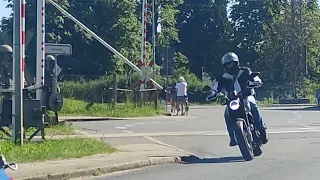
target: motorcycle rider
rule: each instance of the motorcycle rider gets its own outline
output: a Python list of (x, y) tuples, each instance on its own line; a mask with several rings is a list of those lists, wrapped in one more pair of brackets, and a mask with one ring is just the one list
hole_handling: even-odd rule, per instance
[[(266, 132), (266, 127), (260, 115), (258, 108), (256, 104), (254, 87), (262, 86), (262, 80), (257, 76), (252, 79), (252, 81), (247, 82), (248, 76), (252, 73), (248, 67), (240, 67), (239, 59), (237, 55), (232, 52), (228, 52), (222, 57), (221, 62), (224, 69), (224, 73), (217, 77), (213, 85), (213, 89), (212, 94), (208, 96), (206, 100), (209, 101), (210, 98), (215, 97), (218, 92), (231, 92), (237, 88), (241, 88), (243, 94), (247, 99), (250, 104), (251, 110), (252, 115), (257, 128), (261, 134), (263, 144), (267, 143)], [(228, 113), (228, 108), (226, 108), (224, 115), (227, 128), (230, 140), (229, 146), (236, 146), (237, 144), (232, 126), (232, 121)], [(253, 88), (245, 88), (249, 85), (249, 86)]]

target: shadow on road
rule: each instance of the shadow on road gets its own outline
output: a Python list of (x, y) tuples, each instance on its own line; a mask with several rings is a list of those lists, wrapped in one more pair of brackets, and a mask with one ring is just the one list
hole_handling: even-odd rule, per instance
[(245, 162), (245, 161), (241, 156), (237, 157), (230, 157), (212, 158), (206, 158), (200, 159), (199, 157), (193, 156), (183, 156), (182, 158), (181, 156), (182, 164), (200, 164), (217, 163), (228, 163), (241, 162)]

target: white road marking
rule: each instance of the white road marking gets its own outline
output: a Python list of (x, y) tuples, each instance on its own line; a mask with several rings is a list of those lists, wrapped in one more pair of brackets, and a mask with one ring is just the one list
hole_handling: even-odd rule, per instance
[[(193, 154), (177, 147), (175, 146), (170, 145), (160, 141), (154, 138), (148, 136), (144, 136), (142, 137), (156, 144), (169, 147), (174, 149), (180, 152), (191, 155), (196, 155), (194, 154)], [(132, 131), (124, 130), (122, 131), (130, 134), (134, 134), (133, 133)], [(157, 121), (156, 122), (157, 124)]]
[(307, 128), (314, 129), (313, 127), (303, 124), (298, 124), (296, 125), (302, 126)]
[(79, 130), (75, 130), (75, 132), (77, 132), (81, 134), (87, 134), (89, 133)]
[(156, 144), (164, 146), (169, 147), (185, 154), (197, 156), (197, 155), (194, 154), (190, 152), (184, 150), (175, 146), (170, 145), (160, 141), (156, 139), (149, 136), (143, 136), (144, 138), (151, 141), (152, 142), (156, 143)]
[(132, 131), (124, 130), (123, 131), (123, 132), (128, 133), (134, 133)]
[(127, 129), (127, 127), (116, 127), (116, 129)]
[(294, 124), (307, 128), (314, 129), (313, 127), (303, 124), (294, 122), (294, 121), (302, 118), (302, 116), (296, 112), (292, 111), (294, 112), (290, 112), (296, 115), (296, 117), (294, 118), (289, 119), (288, 122)]
[[(69, 135), (65, 136), (63, 135), (59, 135), (52, 137), (59, 139), (67, 137), (74, 137), (93, 138), (102, 138), (100, 137), (109, 138), (116, 138), (137, 137), (144, 137), (146, 136), (151, 137), (172, 136), (205, 136), (203, 135), (210, 136), (220, 136), (227, 135), (227, 131), (225, 130), (219, 130), (215, 131), (195, 131), (175, 132), (164, 132), (144, 133), (128, 133), (108, 134), (94, 134), (74, 135)], [(288, 129), (270, 129), (268, 130), (269, 134), (279, 134), (300, 133), (313, 133), (320, 132), (320, 128), (315, 129), (307, 128), (290, 128), (292, 129), (286, 128)]]
[(159, 121), (155, 121), (153, 122), (149, 122), (152, 124), (156, 124), (161, 123)]
[(127, 127), (132, 127), (136, 125), (134, 125), (124, 125)]

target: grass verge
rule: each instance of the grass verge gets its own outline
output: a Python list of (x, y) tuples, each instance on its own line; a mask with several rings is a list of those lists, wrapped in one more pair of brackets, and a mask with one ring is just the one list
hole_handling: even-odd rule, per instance
[[(48, 135), (72, 135), (76, 134), (73, 127), (72, 128), (72, 124), (67, 122), (60, 122), (60, 123), (54, 126), (46, 127), (45, 130), (45, 134)], [(37, 129), (33, 128), (29, 128), (26, 133), (26, 135), (30, 135)]]
[(211, 103), (203, 102), (190, 102), (190, 105), (193, 106), (203, 106), (201, 105), (210, 106), (214, 106), (221, 105), (221, 103), (217, 102), (209, 102)]
[(278, 104), (279, 102), (280, 101), (272, 98), (265, 98), (261, 101), (258, 101), (257, 103), (259, 106), (266, 107), (272, 106), (274, 104)]
[(14, 162), (21, 163), (41, 161), (48, 160), (65, 159), (72, 158), (78, 158), (91, 155), (103, 153), (112, 153), (117, 150), (111, 147), (111, 146), (106, 144), (102, 141), (98, 139), (91, 139), (71, 138), (66, 139), (56, 140), (48, 140), (37, 142), (31, 142), (27, 143), (22, 146), (18, 146), (11, 142), (11, 140), (4, 140), (0, 141), (0, 151), (6, 158), (10, 162)]
[[(54, 126), (46, 127), (45, 130), (45, 135), (51, 136), (58, 135), (72, 135), (76, 134), (74, 128), (73, 128), (71, 123), (65, 122), (60, 122), (58, 125)], [(36, 128), (30, 128), (26, 131), (26, 135), (29, 136), (34, 132), (35, 132)], [(5, 127), (2, 128), (11, 134), (9, 128)], [(0, 137), (6, 137), (3, 132), (0, 132)], [(40, 135), (40, 131), (38, 135), (39, 137)]]
[[(259, 101), (257, 101), (257, 104), (261, 106), (272, 106), (274, 104), (278, 104), (279, 102), (279, 100), (277, 100), (270, 98), (269, 99), (265, 98), (263, 100)], [(195, 102), (191, 103), (191, 105), (202, 105), (211, 106), (209, 105), (214, 106), (221, 105), (221, 103), (217, 101), (213, 101), (215, 102), (208, 103), (204, 102), (205, 103)]]
[(119, 105), (114, 107), (111, 106), (113, 105), (106, 104), (102, 104), (96, 103), (89, 107), (86, 106), (88, 106), (88, 102), (78, 100), (66, 99), (65, 99), (63, 108), (61, 109), (60, 114), (61, 115), (84, 115), (89, 116), (110, 117), (141, 117), (154, 116), (162, 114), (162, 113), (160, 109), (156, 109), (152, 106), (134, 107), (134, 105), (132, 104)]

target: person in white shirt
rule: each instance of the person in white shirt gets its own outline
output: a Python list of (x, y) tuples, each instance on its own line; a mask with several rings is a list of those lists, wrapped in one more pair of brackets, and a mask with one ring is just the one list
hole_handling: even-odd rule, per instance
[(180, 76), (179, 81), (176, 85), (177, 93), (177, 116), (180, 109), (180, 104), (181, 106), (181, 115), (184, 115), (184, 105), (186, 105), (187, 91), (187, 83), (183, 77), (181, 77)]

